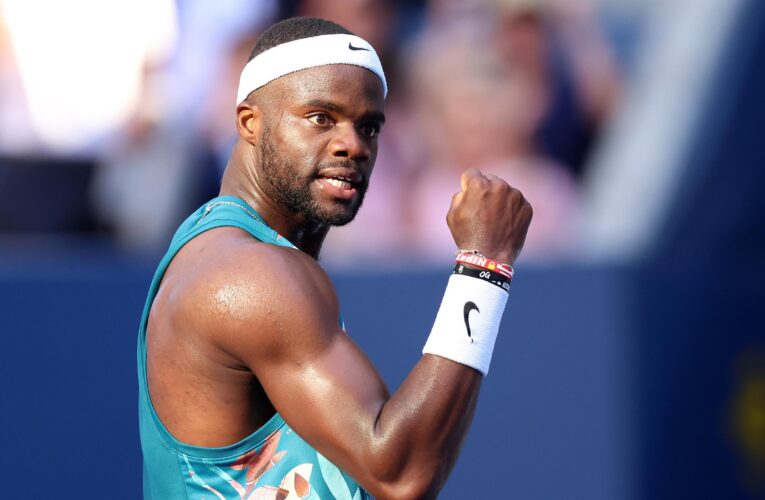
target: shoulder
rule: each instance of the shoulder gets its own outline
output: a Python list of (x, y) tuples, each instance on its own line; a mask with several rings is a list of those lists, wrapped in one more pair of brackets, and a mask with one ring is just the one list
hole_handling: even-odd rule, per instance
[(255, 348), (267, 352), (297, 341), (310, 334), (320, 335), (338, 328), (339, 305), (334, 288), (328, 276), (317, 262), (299, 250), (263, 243), (233, 227), (220, 230), (213, 230), (196, 238), (176, 257), (178, 267), (168, 281), (177, 299), (173, 309), (178, 320), (228, 352), (236, 352), (239, 346), (249, 349)]

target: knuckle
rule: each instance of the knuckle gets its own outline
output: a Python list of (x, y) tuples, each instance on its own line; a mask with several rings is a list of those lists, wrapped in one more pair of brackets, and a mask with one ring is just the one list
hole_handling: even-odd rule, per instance
[(489, 184), (491, 182), (485, 176), (481, 175), (473, 178), (473, 183), (480, 186), (485, 186)]

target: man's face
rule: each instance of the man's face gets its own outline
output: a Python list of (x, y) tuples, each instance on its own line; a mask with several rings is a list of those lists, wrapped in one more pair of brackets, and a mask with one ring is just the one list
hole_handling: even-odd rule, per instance
[(377, 138), (384, 121), (382, 85), (378, 77), (366, 69), (347, 65), (330, 65), (296, 72), (269, 83), (257, 97), (258, 105), (262, 108), (264, 124), (260, 140), (261, 185), (271, 198), (303, 216), (308, 221), (331, 225), (344, 225), (351, 221), (361, 206), (377, 154)]

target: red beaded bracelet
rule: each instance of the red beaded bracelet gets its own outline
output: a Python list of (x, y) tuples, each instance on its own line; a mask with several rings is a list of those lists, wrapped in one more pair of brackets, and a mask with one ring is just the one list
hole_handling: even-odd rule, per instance
[(496, 272), (507, 278), (511, 282), (514, 275), (513, 267), (509, 264), (498, 262), (484, 256), (479, 250), (457, 250), (455, 262), (463, 264), (467, 264), (484, 269)]

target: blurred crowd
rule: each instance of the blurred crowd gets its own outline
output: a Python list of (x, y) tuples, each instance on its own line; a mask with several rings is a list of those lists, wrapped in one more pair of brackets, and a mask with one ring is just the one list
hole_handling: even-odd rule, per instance
[(0, 0), (0, 234), (94, 234), (133, 249), (158, 249), (165, 246), (177, 224), (198, 205), (216, 195), (234, 138), (234, 100), (239, 74), (259, 33), (273, 21), (298, 14), (331, 19), (371, 42), (382, 58), (390, 88), (376, 167), (363, 208), (354, 223), (330, 232), (323, 258), (335, 265), (400, 262), (402, 253), (424, 262), (448, 262), (455, 248), (444, 219), (461, 172), (472, 166), (497, 175), (522, 190), (535, 209), (523, 258), (540, 260), (566, 257), (576, 249), (575, 227), (582, 201), (581, 181), (587, 174), (588, 161), (623, 92), (629, 48), (619, 44), (619, 25), (603, 13), (608, 2), (587, 0), (431, 0), (409, 1), (339, 0), (230, 0), (215, 3), (204, 0), (50, 1), (40, 3), (21, 0)]

